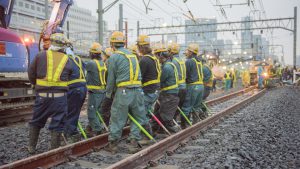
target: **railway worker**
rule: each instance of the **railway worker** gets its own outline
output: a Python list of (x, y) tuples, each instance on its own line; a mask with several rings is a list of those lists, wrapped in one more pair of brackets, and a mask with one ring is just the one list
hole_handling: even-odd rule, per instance
[(158, 99), (158, 103), (156, 107), (157, 110), (158, 108), (158, 117), (169, 131), (174, 133), (179, 131), (179, 128), (174, 124), (173, 119), (175, 115), (179, 102), (178, 91), (179, 93), (178, 82), (178, 74), (176, 66), (173, 64), (170, 56), (166, 48), (161, 44), (157, 44), (157, 46), (155, 47), (153, 52), (155, 56), (159, 58), (159, 60), (162, 65), (162, 70), (160, 80), (160, 93)]
[(109, 47), (105, 49), (103, 53), (102, 61), (106, 63), (109, 58), (112, 54), (112, 49)]
[(64, 128), (64, 133), (68, 141), (69, 142), (73, 143), (79, 141), (81, 136), (80, 135), (77, 129), (77, 126), (82, 106), (83, 106), (86, 96), (87, 90), (85, 77), (84, 73), (85, 71), (83, 65), (83, 63), (80, 57), (72, 54), (72, 51), (70, 55), (68, 55), (73, 66), (72, 65), (73, 70), (70, 78), (69, 85), (69, 90), (67, 95), (68, 101), (68, 112), (64, 120), (65, 125)]
[(228, 91), (230, 88), (231, 87), (232, 75), (229, 69), (228, 69), (224, 75), (225, 83), (225, 91)]
[[(146, 35), (140, 35), (137, 40), (137, 44), (138, 50), (141, 56), (140, 58), (141, 58), (139, 62), (141, 70), (142, 82), (143, 89), (144, 95), (144, 101), (146, 114), (148, 114), (151, 118), (151, 115), (147, 112), (149, 111), (153, 112), (153, 106), (156, 101), (158, 97), (160, 85), (161, 67), (159, 60), (154, 56), (152, 54), (152, 50), (150, 46), (150, 37)], [(145, 118), (145, 124), (144, 128), (152, 135), (152, 130), (151, 126), (149, 122), (149, 118)], [(150, 143), (148, 138), (144, 136), (142, 140), (138, 142), (141, 144), (146, 144)]]
[[(209, 96), (213, 86), (213, 76), (212, 71), (210, 67), (206, 62), (206, 60), (203, 56), (202, 58), (203, 72), (203, 80), (204, 88), (203, 97), (202, 101), (207, 100), (205, 99)], [(202, 108), (203, 114), (199, 115), (201, 119), (203, 119), (207, 117), (208, 117), (208, 113), (206, 108), (202, 103)]]
[(244, 87), (249, 87), (250, 83), (250, 74), (248, 70), (244, 70), (246, 71), (243, 71), (242, 76), (242, 82)]
[[(185, 63), (183, 59), (179, 57), (179, 45), (176, 43), (170, 43), (172, 44), (168, 45), (168, 51), (169, 53), (172, 58), (172, 62), (176, 67), (178, 71), (178, 83), (179, 93), (178, 91), (179, 102), (178, 107), (182, 109), (183, 104), (186, 96), (186, 85), (185, 81), (186, 77), (186, 70)], [(181, 123), (181, 127), (183, 128), (187, 127), (185, 126), (185, 123)], [(181, 118), (181, 122), (185, 121), (184, 117), (182, 115)], [(177, 109), (177, 114), (179, 114), (178, 110)]]
[(59, 147), (60, 143), (61, 135), (63, 131), (63, 119), (67, 113), (67, 93), (69, 88), (68, 85), (73, 68), (72, 67), (72, 63), (68, 56), (64, 54), (67, 44), (67, 38), (63, 34), (59, 33), (55, 33), (50, 36), (51, 46), (49, 50), (39, 52), (30, 65), (28, 72), (28, 76), (31, 84), (35, 85), (36, 97), (35, 103), (33, 109), (33, 116), (29, 124), (29, 145), (28, 149), (31, 154), (35, 153), (37, 143), (39, 135), (40, 129), (44, 127), (46, 122), (49, 117), (51, 117), (51, 121), (49, 125), (49, 129), (51, 134), (51, 138), (50, 149), (54, 149)]
[(130, 45), (128, 48), (129, 51), (133, 54), (137, 56), (138, 60), (140, 60), (141, 59), (138, 53), (138, 49), (137, 45)]
[(101, 124), (100, 120), (97, 114), (98, 113), (99, 113), (101, 117), (100, 107), (102, 102), (105, 97), (106, 78), (105, 80), (105, 78), (107, 69), (105, 63), (101, 60), (102, 54), (102, 46), (98, 43), (94, 42), (90, 48), (89, 53), (91, 60), (86, 63), (86, 77), (88, 92), (88, 108), (87, 112), (88, 116), (89, 124), (87, 127), (87, 134), (91, 137), (102, 134), (104, 130), (103, 124)]
[(204, 90), (203, 81), (203, 68), (201, 60), (197, 55), (198, 55), (199, 48), (198, 44), (193, 44), (193, 43), (189, 45), (185, 52), (186, 58), (186, 63), (185, 61), (186, 69), (186, 74), (187, 92), (185, 100), (183, 104), (182, 111), (188, 116), (193, 115), (193, 122), (195, 123), (199, 121), (203, 113), (201, 109), (202, 105), (201, 106), (203, 95)]
[[(113, 32), (110, 38), (110, 44), (114, 52), (111, 56), (108, 61), (108, 72), (106, 92), (106, 97), (109, 99), (113, 99), (111, 110), (110, 125), (109, 124), (110, 131), (108, 141), (109, 139), (109, 145), (105, 149), (115, 154), (118, 150), (117, 145), (122, 135), (122, 131), (127, 121), (128, 117), (129, 110), (130, 110), (130, 114), (134, 117), (136, 121), (143, 125), (143, 121), (146, 117), (146, 113), (144, 105), (144, 96), (142, 88), (141, 75), (139, 64), (137, 57), (128, 50), (124, 48), (125, 44), (125, 37), (122, 32), (116, 32)], [(131, 131), (129, 137), (130, 143), (128, 147), (130, 153), (134, 153), (139, 150), (137, 141), (141, 139), (140, 131), (137, 125), (131, 122)]]
[(235, 87), (235, 82), (236, 84), (237, 78), (236, 72), (232, 67), (231, 72), (232, 77), (230, 87), (231, 88)]
[(264, 71), (262, 66), (258, 66), (257, 70), (258, 82), (258, 88), (260, 88), (260, 90), (263, 86), (263, 80), (264, 82), (263, 73)]

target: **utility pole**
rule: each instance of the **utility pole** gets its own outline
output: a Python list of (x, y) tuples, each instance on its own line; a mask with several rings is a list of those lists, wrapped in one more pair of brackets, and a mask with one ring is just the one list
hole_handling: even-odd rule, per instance
[(69, 39), (70, 38), (70, 34), (69, 30), (71, 29), (69, 29), (70, 25), (69, 27), (69, 21), (67, 21), (67, 38)]
[(128, 21), (125, 21), (125, 35), (126, 39), (125, 46), (127, 49), (128, 43)]
[(296, 58), (297, 60), (296, 56), (296, 52), (297, 40), (297, 7), (294, 7), (294, 37), (293, 42), (294, 40), (293, 45), (294, 45), (293, 48), (293, 64), (295, 70), (296, 68)]
[(137, 37), (139, 37), (140, 27), (140, 23), (141, 22), (137, 21)]
[(102, 44), (103, 44), (103, 29), (104, 31), (103, 26), (103, 0), (98, 0), (98, 11), (97, 9), (98, 15), (98, 28), (99, 32), (98, 33), (99, 43)]
[(122, 32), (123, 32), (123, 5), (121, 4), (119, 4), (119, 31)]
[(45, 19), (48, 20), (49, 19), (48, 10), (48, 0), (45, 0)]

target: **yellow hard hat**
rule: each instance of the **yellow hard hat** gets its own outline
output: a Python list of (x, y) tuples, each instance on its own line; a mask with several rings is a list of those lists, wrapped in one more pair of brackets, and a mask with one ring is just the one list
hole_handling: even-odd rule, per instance
[(196, 54), (198, 54), (199, 49), (199, 45), (195, 43), (191, 43), (190, 45), (189, 43), (187, 50), (192, 52)]
[(154, 45), (153, 50), (154, 55), (156, 53), (163, 52), (167, 52), (167, 50), (164, 44), (160, 43), (158, 43)]
[(172, 43), (168, 45), (168, 50), (173, 53), (179, 53), (179, 45), (176, 43)]
[(119, 43), (117, 42), (125, 43), (125, 37), (123, 33), (118, 31), (114, 31), (116, 32), (113, 32), (110, 38), (110, 43)]
[(95, 42), (94, 42), (90, 48), (89, 52), (93, 53), (98, 54), (102, 53), (102, 47), (99, 43)]
[(137, 45), (146, 45), (150, 44), (150, 37), (146, 35), (139, 35), (138, 39), (137, 40)]
[(51, 35), (50, 38), (51, 44), (55, 46), (64, 46), (68, 44), (69, 42), (70, 44), (70, 42), (64, 34), (60, 33), (55, 33)]
[(137, 45), (131, 45), (127, 48), (134, 54), (137, 54)]
[(106, 54), (109, 58), (111, 56), (113, 52), (112, 48), (106, 48), (104, 52), (105, 52), (105, 56)]

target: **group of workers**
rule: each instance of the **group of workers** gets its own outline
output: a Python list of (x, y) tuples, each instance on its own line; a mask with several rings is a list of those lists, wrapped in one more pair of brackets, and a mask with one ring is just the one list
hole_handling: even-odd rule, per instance
[[(185, 52), (186, 59), (179, 57), (179, 44), (173, 43), (166, 47), (162, 44), (150, 45), (150, 38), (146, 35), (140, 35), (137, 40), (136, 49), (125, 49), (125, 37), (122, 32), (113, 32), (110, 38), (110, 48), (103, 49), (99, 43), (93, 43), (89, 51), (90, 60), (84, 63), (79, 57), (72, 54), (69, 40), (61, 32), (50, 35), (51, 46), (48, 50), (42, 51), (36, 56), (30, 66), (28, 73), (30, 82), (35, 86), (36, 98), (33, 109), (34, 113), (32, 119), (29, 123), (29, 145), (28, 149), (30, 153), (35, 153), (39, 135), (40, 129), (44, 127), (48, 118), (51, 117), (49, 128), (51, 135), (50, 149), (59, 148), (62, 136), (66, 137), (66, 141), (75, 142), (81, 139), (77, 127), (81, 109), (88, 92), (88, 103), (87, 114), (89, 123), (86, 129), (88, 137), (99, 135), (109, 130), (109, 144), (106, 149), (115, 154), (118, 150), (117, 144), (121, 138), (123, 129), (126, 124), (130, 125), (129, 143), (128, 148), (131, 153), (138, 151), (140, 144), (148, 144), (152, 139), (146, 136), (162, 132), (174, 133), (186, 127), (203, 119), (208, 116), (203, 101), (208, 95), (213, 83), (211, 69), (205, 64), (205, 60), (199, 56), (199, 45), (190, 43)], [(180, 126), (176, 123), (180, 120)], [(141, 130), (146, 132), (141, 134)]]

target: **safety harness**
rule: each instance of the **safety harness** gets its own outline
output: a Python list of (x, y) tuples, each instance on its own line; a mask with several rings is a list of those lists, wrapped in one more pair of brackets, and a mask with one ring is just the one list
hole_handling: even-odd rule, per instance
[(160, 83), (161, 71), (161, 69), (159, 61), (155, 56), (147, 55), (144, 56), (148, 57), (154, 61), (155, 63), (157, 74), (157, 78), (153, 80), (150, 80), (142, 84), (143, 86), (144, 87), (149, 85), (156, 84)]
[(161, 88), (161, 91), (165, 91), (177, 88), (178, 86), (178, 74), (176, 66), (174, 64), (170, 62), (166, 62), (166, 64), (169, 64), (173, 67), (174, 71), (175, 80), (175, 84), (168, 86), (167, 86), (163, 88)]
[(178, 84), (182, 84), (185, 83), (186, 75), (186, 67), (184, 61), (182, 61), (174, 57), (173, 59), (177, 62), (178, 62), (178, 63), (180, 66), (181, 78), (179, 78), (178, 83)]
[(86, 82), (84, 73), (82, 67), (82, 63), (81, 59), (77, 56), (75, 56), (75, 58), (71, 56), (68, 58), (71, 58), (78, 67), (80, 72), (80, 75), (78, 79), (76, 79), (69, 81), (68, 85), (69, 83), (69, 85), (72, 84), (82, 82)]
[(198, 81), (196, 81), (192, 83), (189, 84), (203, 84), (203, 74), (202, 63), (198, 61), (194, 58), (191, 59), (196, 63), (198, 77)]
[(99, 77), (100, 84), (98, 85), (87, 85), (87, 88), (91, 90), (104, 90), (106, 86), (105, 87), (106, 83), (106, 73), (107, 69), (105, 64), (104, 63), (102, 67), (97, 59), (93, 59), (93, 60), (97, 66)]
[[(61, 81), (60, 78), (62, 72), (68, 60), (68, 56), (64, 54), (58, 52), (54, 52), (50, 50), (48, 50), (46, 54), (47, 54), (47, 73), (45, 78), (36, 80), (36, 84), (40, 86), (55, 87), (66, 87), (68, 86), (68, 82), (66, 81)], [(54, 60), (53, 56), (53, 52), (56, 57), (55, 58)]]
[[(128, 81), (119, 82), (117, 85), (117, 87), (123, 87), (133, 85), (141, 85), (141, 81), (139, 79), (138, 81), (139, 73), (140, 69), (137, 57), (135, 56), (137, 55), (131, 54), (126, 54), (123, 52), (119, 51), (115, 51), (115, 53), (121, 54), (121, 55), (126, 57), (128, 59), (129, 63), (129, 72), (130, 70), (129, 79)], [(135, 73), (134, 72), (132, 60), (135, 60), (135, 66), (136, 64)]]

